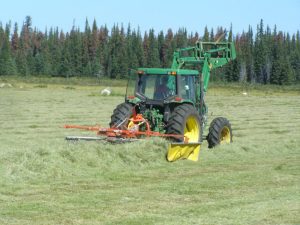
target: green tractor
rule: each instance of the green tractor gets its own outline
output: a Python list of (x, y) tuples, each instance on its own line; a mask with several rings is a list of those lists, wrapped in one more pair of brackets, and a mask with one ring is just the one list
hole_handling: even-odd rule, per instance
[[(208, 135), (204, 137), (203, 133), (207, 120), (207, 115), (208, 109), (205, 103), (205, 97), (208, 87), (210, 76), (210, 71), (216, 68), (221, 67), (236, 58), (236, 53), (234, 43), (230, 42), (196, 42), (195, 46), (176, 50), (173, 57), (173, 62), (171, 68), (140, 68), (133, 71), (129, 79), (126, 92), (125, 102), (117, 106), (111, 117), (110, 127), (120, 129), (130, 129), (133, 125), (130, 119), (137, 114), (141, 115), (149, 122), (151, 131), (167, 134), (174, 141), (168, 151), (167, 158), (170, 161), (174, 161), (180, 158), (185, 158), (197, 161), (200, 149), (200, 145), (205, 138), (208, 142), (209, 149), (219, 144), (228, 143), (232, 142), (232, 131), (230, 122), (226, 118), (220, 117), (216, 118), (211, 122)], [(139, 126), (139, 130), (146, 130), (147, 127)]]

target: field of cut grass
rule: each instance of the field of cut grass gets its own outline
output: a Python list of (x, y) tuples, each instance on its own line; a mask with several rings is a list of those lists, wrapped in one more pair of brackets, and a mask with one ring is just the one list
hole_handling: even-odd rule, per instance
[(94, 133), (76, 130), (62, 129), (63, 124), (93, 125), (98, 123), (107, 127), (113, 108), (123, 101), (124, 87), (113, 86), (113, 96), (102, 96), (98, 93), (104, 87), (69, 84), (31, 83), (13, 80), (8, 80), (13, 86), (0, 89), (0, 224), (197, 224), (300, 224), (300, 94), (299, 89), (277, 91), (274, 87), (266, 88), (213, 86), (208, 92), (206, 100), (209, 110), (209, 123), (214, 117), (225, 116), (232, 122), (234, 143), (208, 150), (206, 142), (202, 145), (199, 161), (195, 162), (183, 160), (172, 163), (166, 162), (165, 155), (168, 143), (164, 140), (158, 138), (120, 145), (115, 145), (99, 142), (85, 142), (71, 143), (64, 140), (65, 135), (89, 135)]

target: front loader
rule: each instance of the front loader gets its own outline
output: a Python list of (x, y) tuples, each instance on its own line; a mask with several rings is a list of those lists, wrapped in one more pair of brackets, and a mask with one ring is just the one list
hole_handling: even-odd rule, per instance
[(66, 125), (67, 128), (95, 129), (99, 135), (104, 135), (106, 138), (114, 140), (127, 140), (150, 136), (161, 136), (173, 140), (168, 149), (167, 158), (168, 161), (174, 161), (181, 158), (197, 161), (202, 141), (206, 139), (210, 148), (220, 144), (232, 142), (232, 131), (230, 123), (226, 118), (220, 117), (216, 118), (211, 122), (208, 135), (204, 136), (203, 131), (207, 121), (207, 115), (208, 109), (205, 103), (205, 97), (208, 87), (211, 70), (223, 66), (236, 58), (235, 45), (231, 42), (203, 42), (197, 41), (195, 46), (176, 50), (174, 54), (171, 68), (139, 68), (133, 71), (129, 79), (126, 90), (125, 101), (117, 106), (114, 110), (109, 124), (110, 128), (90, 127), (82, 127)]

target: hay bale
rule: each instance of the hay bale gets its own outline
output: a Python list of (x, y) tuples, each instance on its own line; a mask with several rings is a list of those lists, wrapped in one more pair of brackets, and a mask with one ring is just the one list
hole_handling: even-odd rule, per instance
[(0, 86), (0, 88), (6, 88), (4, 87), (12, 88), (13, 86), (9, 83), (1, 83)]
[(107, 87), (102, 90), (101, 91), (101, 95), (106, 95), (107, 96), (111, 95), (111, 93), (112, 91), (110, 87)]

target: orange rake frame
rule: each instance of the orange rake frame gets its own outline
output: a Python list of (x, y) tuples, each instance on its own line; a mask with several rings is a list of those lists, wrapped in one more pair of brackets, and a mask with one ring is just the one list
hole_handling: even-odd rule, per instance
[[(144, 137), (163, 137), (167, 138), (169, 137), (178, 138), (183, 138), (183, 142), (171, 143), (169, 145), (167, 156), (167, 161), (175, 161), (182, 158), (188, 159), (193, 161), (197, 161), (200, 149), (200, 143), (188, 143), (189, 139), (183, 135), (169, 134), (165, 134), (154, 131), (151, 131), (151, 127), (148, 121), (140, 114), (135, 114), (132, 118), (128, 119), (130, 124), (124, 129), (120, 129), (117, 127), (107, 128), (103, 128), (99, 126), (92, 126), (70, 125), (65, 125), (64, 128), (72, 128), (92, 131), (96, 131), (98, 136), (99, 135), (104, 138), (90, 137), (66, 137), (67, 140), (105, 140), (109, 142), (116, 143), (121, 143), (133, 141), (137, 140)], [(140, 127), (145, 124), (146, 130), (140, 131)]]
[[(95, 131), (97, 132), (97, 135), (104, 136), (111, 139), (113, 138), (120, 139), (135, 139), (143, 137), (149, 137), (153, 136), (158, 137), (168, 137), (183, 138), (184, 142), (184, 143), (188, 143), (188, 139), (187, 137), (183, 135), (169, 134), (165, 134), (154, 131), (151, 131), (151, 128), (149, 122), (140, 114), (138, 114), (133, 117), (129, 119), (128, 120), (132, 123), (131, 127), (130, 127), (126, 129), (122, 129), (111, 127), (113, 128), (103, 128), (99, 126), (92, 126), (70, 125), (64, 125), (64, 128), (69, 128), (86, 130)], [(146, 130), (144, 131), (140, 131), (140, 126), (142, 125), (145, 124), (146, 126)]]

